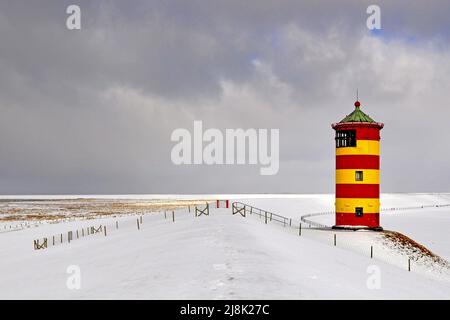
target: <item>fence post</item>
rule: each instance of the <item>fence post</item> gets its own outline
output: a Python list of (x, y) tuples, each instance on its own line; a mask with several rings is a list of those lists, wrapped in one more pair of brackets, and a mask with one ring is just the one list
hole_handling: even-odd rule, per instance
[(267, 211), (265, 211), (265, 224), (267, 224)]
[(411, 269), (411, 261), (409, 257), (408, 259), (408, 270), (410, 273)]
[(334, 234), (334, 245), (335, 247), (337, 243), (336, 234)]
[(142, 225), (143, 220), (142, 222), (142, 216), (140, 216), (140, 222)]
[(301, 236), (302, 232), (302, 223), (300, 223), (299, 226), (299, 236)]
[(78, 228), (76, 231), (77, 239), (79, 239), (79, 235)]
[(116, 221), (116, 229), (118, 229), (118, 221)]
[(188, 212), (190, 213), (191, 212), (190, 208), (190, 204), (188, 207)]
[(107, 229), (105, 225), (104, 228), (104, 235), (107, 236), (107, 230), (105, 229)]
[(137, 229), (140, 230), (139, 219), (137, 219)]
[(166, 211), (165, 209), (164, 214), (165, 220), (167, 218)]
[(175, 222), (175, 218), (174, 211), (172, 211), (172, 218), (173, 222)]
[(292, 224), (292, 218), (290, 218), (289, 226), (293, 225)]
[(55, 244), (55, 236), (53, 236), (53, 240), (52, 241), (54, 247)]
[(371, 258), (373, 258), (373, 246), (371, 246)]

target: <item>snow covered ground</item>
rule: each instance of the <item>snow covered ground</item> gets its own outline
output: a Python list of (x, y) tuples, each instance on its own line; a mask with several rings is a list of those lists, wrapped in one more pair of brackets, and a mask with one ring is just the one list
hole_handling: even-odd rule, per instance
[[(231, 215), (231, 209), (216, 209), (211, 205), (211, 215), (196, 217), (185, 209), (175, 211), (175, 223), (169, 213), (165, 218), (163, 212), (146, 214), (138, 231), (136, 216), (72, 221), (56, 224), (41, 223), (38, 227), (0, 233), (0, 298), (67, 299), (240, 299), (373, 299), (448, 299), (450, 295), (450, 283), (446, 274), (436, 274), (430, 269), (421, 269), (413, 263), (413, 272), (407, 272), (404, 257), (383, 249), (377, 234), (368, 232), (337, 232), (337, 246), (333, 245), (333, 232), (304, 229), (300, 238), (297, 229), (264, 222), (254, 216)], [(427, 246), (441, 256), (448, 257), (448, 236), (450, 208), (429, 208), (387, 212), (381, 217), (385, 228), (401, 231)], [(332, 210), (334, 199), (332, 195), (257, 195), (225, 197), (232, 198), (296, 219), (304, 214)], [(450, 202), (450, 195), (383, 195), (381, 207), (422, 205)], [(99, 233), (74, 239), (71, 243), (51, 245), (51, 236), (88, 227), (107, 225), (107, 236)], [(66, 282), (72, 275), (67, 273), (68, 266), (80, 267), (81, 289), (68, 289)], [(50, 247), (44, 250), (33, 250), (33, 239), (49, 237)], [(333, 215), (317, 217), (332, 225)], [(375, 259), (371, 259), (368, 250), (371, 244), (375, 246)], [(372, 285), (379, 271), (379, 289)], [(205, 198), (205, 196), (186, 196), (182, 199)]]

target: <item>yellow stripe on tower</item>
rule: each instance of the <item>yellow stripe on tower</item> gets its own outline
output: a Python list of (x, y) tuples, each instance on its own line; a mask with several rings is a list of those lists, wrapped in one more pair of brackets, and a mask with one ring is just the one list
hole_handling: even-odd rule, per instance
[(373, 140), (357, 140), (357, 146), (355, 147), (344, 147), (336, 148), (336, 156), (345, 155), (379, 155), (380, 153), (380, 145), (379, 141)]
[(355, 214), (355, 207), (363, 207), (363, 214), (379, 213), (380, 203), (379, 199), (372, 199), (360, 198), (356, 199), (348, 198), (336, 198), (336, 212), (343, 213), (350, 213)]
[[(336, 184), (379, 184), (379, 170), (375, 169), (336, 169)], [(356, 181), (356, 171), (363, 171), (363, 181)]]

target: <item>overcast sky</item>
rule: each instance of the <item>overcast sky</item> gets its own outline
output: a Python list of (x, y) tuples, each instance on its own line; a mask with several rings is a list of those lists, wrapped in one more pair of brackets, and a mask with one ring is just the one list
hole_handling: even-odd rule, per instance
[[(109, 194), (144, 193), (334, 193), (334, 133), (330, 126), (352, 111), (357, 87), (363, 110), (376, 120), (385, 123), (381, 144), (381, 192), (450, 192), (450, 1), (380, 1), (382, 29), (374, 33), (366, 27), (367, 7), (373, 1), (268, 1), (264, 0), (144, 1), (16, 1), (0, 0), (0, 194)], [(259, 166), (241, 166), (174, 165), (169, 157), (174, 143), (169, 138), (175, 128), (193, 129), (193, 120), (202, 120), (204, 128), (276, 128), (280, 130), (280, 167), (277, 176), (260, 176)], [(81, 6), (81, 30), (68, 30), (66, 9), (71, 3)]]

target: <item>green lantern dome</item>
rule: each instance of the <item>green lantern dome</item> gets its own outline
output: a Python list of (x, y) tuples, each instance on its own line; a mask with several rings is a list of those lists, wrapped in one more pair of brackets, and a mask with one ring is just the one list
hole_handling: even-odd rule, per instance
[(345, 123), (360, 122), (371, 123), (375, 123), (375, 121), (370, 117), (366, 114), (360, 110), (360, 102), (356, 101), (354, 105), (355, 105), (355, 110), (344, 118), (344, 119), (339, 122), (341, 123)]

